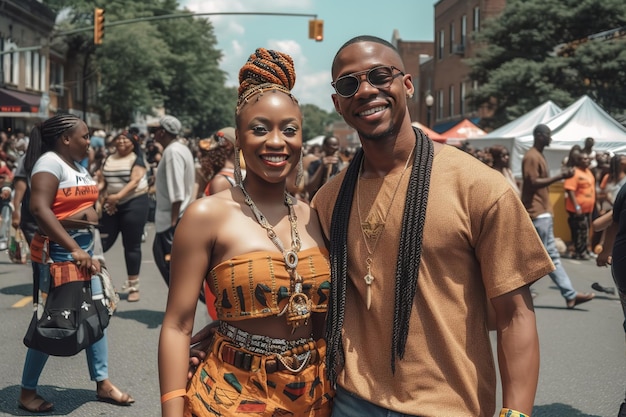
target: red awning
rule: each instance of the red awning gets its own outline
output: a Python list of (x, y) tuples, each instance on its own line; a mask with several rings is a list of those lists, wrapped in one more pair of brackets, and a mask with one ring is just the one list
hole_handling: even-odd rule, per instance
[(443, 143), (445, 143), (447, 138), (444, 136), (425, 126), (418, 122), (414, 122), (413, 121), (412, 126), (416, 127), (422, 130), (431, 140)]
[(11, 113), (18, 113), (22, 112), (27, 113), (38, 113), (41, 99), (40, 95), (31, 94), (19, 91), (0, 88), (0, 112)]
[(449, 139), (462, 139), (478, 137), (482, 136), (487, 133), (468, 119), (465, 119), (460, 122), (448, 130), (442, 133), (442, 135)]

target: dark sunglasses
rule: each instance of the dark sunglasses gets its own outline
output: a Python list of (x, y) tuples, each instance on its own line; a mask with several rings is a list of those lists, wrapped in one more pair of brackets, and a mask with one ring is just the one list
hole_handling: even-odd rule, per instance
[[(368, 82), (373, 88), (384, 89), (388, 88), (396, 77), (405, 75), (401, 70), (393, 66), (379, 66), (366, 70), (357, 72), (340, 77), (335, 81), (331, 83), (337, 94), (342, 97), (347, 98), (352, 97), (359, 90), (361, 82), (361, 75), (366, 74), (366, 78)], [(396, 75), (393, 74), (393, 70), (400, 71)]]

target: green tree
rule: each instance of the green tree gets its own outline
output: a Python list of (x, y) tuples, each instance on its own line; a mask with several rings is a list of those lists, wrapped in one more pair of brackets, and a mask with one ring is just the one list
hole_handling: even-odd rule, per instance
[(210, 22), (205, 19), (187, 16), (188, 12), (178, 10), (177, 0), (111, 0), (94, 5), (94, 1), (76, 0), (45, 0), (46, 4), (54, 10), (68, 16), (65, 29), (85, 27), (92, 24), (93, 9), (96, 5), (105, 8), (105, 20), (107, 24), (122, 20), (176, 14), (182, 16), (173, 19), (149, 21), (117, 26), (105, 26), (104, 42), (94, 50), (91, 32), (81, 32), (67, 37), (66, 41), (69, 45), (68, 56), (89, 56), (87, 63), (91, 68), (84, 73), (98, 74), (100, 82), (99, 94), (97, 102), (103, 119), (118, 128), (128, 126), (138, 113), (149, 114), (156, 108), (164, 107), (165, 111), (178, 117), (194, 136), (205, 136), (222, 127), (233, 124), (236, 96), (231, 89), (225, 87), (225, 73), (219, 69), (220, 51), (216, 49), (217, 42)]
[(315, 105), (311, 104), (302, 104), (301, 108), (303, 115), (303, 140), (307, 141), (317, 136), (328, 134), (328, 128), (331, 123), (340, 119), (339, 115), (335, 113), (329, 113)]
[(586, 38), (591, 35), (626, 25), (626, 3), (620, 0), (508, 0), (503, 13), (498, 17), (485, 22), (485, 27), (476, 40), (483, 46), (478, 52), (476, 57), (468, 60), (471, 79), (478, 81), (480, 87), (469, 95), (470, 103), (475, 107), (486, 106), (494, 110), (493, 117), (483, 122), (484, 127), (497, 127), (514, 119), (549, 99), (564, 108), (583, 95), (588, 95), (607, 111), (615, 116), (626, 109), (626, 42), (623, 38), (607, 41), (591, 41), (582, 44), (564, 56), (555, 53), (557, 46)]

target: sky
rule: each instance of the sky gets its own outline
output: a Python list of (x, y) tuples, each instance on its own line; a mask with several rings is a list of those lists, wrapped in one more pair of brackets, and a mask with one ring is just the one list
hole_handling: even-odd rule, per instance
[(302, 104), (314, 104), (327, 111), (334, 110), (330, 96), (332, 92), (330, 69), (333, 57), (341, 45), (356, 35), (373, 35), (391, 41), (394, 30), (398, 30), (400, 38), (406, 41), (432, 41), (434, 37), (434, 5), (438, 0), (179, 0), (181, 7), (197, 13), (242, 12), (311, 14), (324, 21), (324, 39), (321, 43), (308, 38), (308, 22), (313, 17), (233, 15), (209, 16), (218, 42), (217, 47), (224, 54), (220, 66), (227, 74), (227, 86), (238, 86), (238, 70), (257, 47), (277, 50), (290, 54), (294, 60), (297, 77), (293, 92)]

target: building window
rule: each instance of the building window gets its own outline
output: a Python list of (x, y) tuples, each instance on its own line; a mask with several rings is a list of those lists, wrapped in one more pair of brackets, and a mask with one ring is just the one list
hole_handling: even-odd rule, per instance
[(39, 90), (44, 92), (47, 91), (46, 79), (47, 67), (47, 59), (45, 55), (41, 55), (40, 57), (39, 78)]
[(455, 28), (454, 23), (450, 23), (450, 28), (449, 30), (450, 34), (449, 49), (449, 53), (452, 54), (454, 53), (455, 32)]
[(460, 45), (463, 47), (467, 46), (466, 45), (467, 25), (467, 16), (463, 15), (461, 19), (461, 26)]
[(34, 51), (32, 58), (32, 88), (35, 90), (41, 90), (40, 77), (40, 57), (39, 53), (35, 52)]
[(465, 114), (465, 102), (466, 96), (465, 83), (461, 81), (460, 86), (460, 114), (463, 115)]
[(28, 89), (32, 88), (33, 86), (32, 80), (33, 72), (32, 64), (33, 52), (26, 52), (25, 55), (25, 87)]
[(475, 32), (479, 32), (480, 30), (480, 9), (479, 7), (475, 7), (473, 10), (473, 31)]
[(437, 93), (437, 119), (442, 119), (443, 117), (443, 110), (444, 94), (443, 90), (439, 90)]
[(51, 62), (50, 67), (50, 89), (52, 89), (60, 96), (64, 95), (64, 70), (63, 66), (56, 62)]
[(445, 45), (445, 34), (444, 30), (442, 30), (439, 32), (439, 36), (438, 55), (438, 59), (442, 59), (443, 57), (443, 53)]
[(455, 98), (454, 91), (454, 86), (452, 85), (450, 85), (449, 90), (449, 114), (450, 116), (454, 116), (455, 112), (455, 108), (454, 103), (455, 105), (454, 96)]

